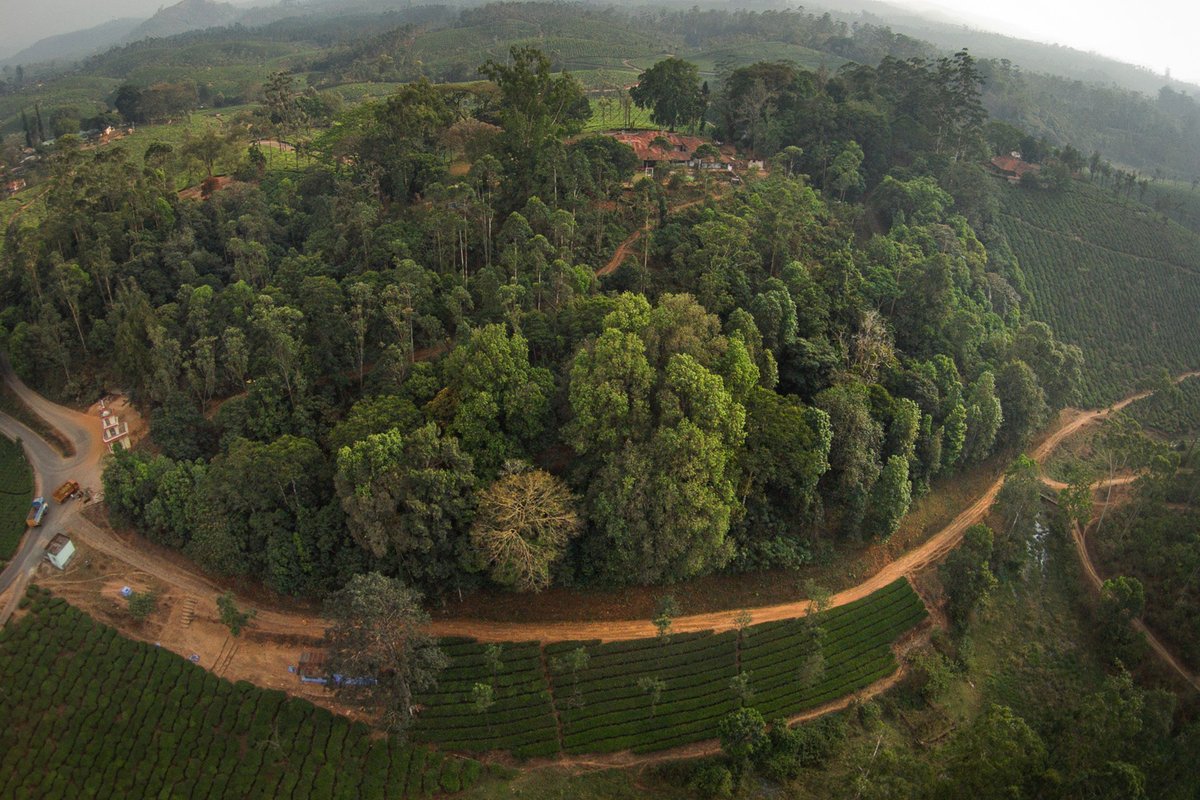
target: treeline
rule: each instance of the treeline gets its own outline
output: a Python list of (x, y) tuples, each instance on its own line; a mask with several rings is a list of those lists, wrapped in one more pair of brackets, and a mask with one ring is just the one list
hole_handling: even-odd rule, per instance
[[(102, 385), (121, 385), (149, 409), (157, 453), (122, 454), (106, 472), (106, 498), (115, 515), (221, 573), (254, 575), (281, 592), (320, 594), (367, 568), (383, 570), (437, 594), (490, 581), (521, 590), (558, 582), (669, 582), (719, 569), (802, 564), (836, 541), (888, 537), (931, 480), (1022, 442), (1073, 395), (1080, 357), (1042, 325), (1022, 318), (1020, 299), (934, 176), (897, 165), (880, 183), (872, 205), (883, 229), (857, 236), (853, 208), (815, 192), (785, 146), (769, 175), (719, 200), (671, 214), (690, 195), (685, 174), (621, 188), (638, 164), (631, 150), (606, 137), (571, 138), (589, 114), (581, 87), (534, 50), (514, 49), (507, 64), (484, 64), (492, 89), (479, 95), (414, 83), (386, 100), (353, 110), (314, 149), (324, 156), (298, 174), (269, 173), (194, 204), (175, 197), (169, 158), (136, 169), (118, 147), (92, 155), (59, 153), (42, 226), (12, 231), (5, 244), (5, 346), (16, 369), (31, 382), (66, 396), (91, 395)], [(600, 283), (593, 275), (627, 230), (653, 227), (640, 253)], [(929, 164), (947, 164), (963, 133), (925, 139)], [(830, 183), (826, 196), (854, 196)]]
[(1111, 160), (1153, 173), (1157, 170), (1186, 182), (1200, 174), (1200, 107), (1194, 97), (1165, 84), (1155, 97), (1116, 87), (1025, 71), (1006, 60), (980, 61), (980, 71), (985, 76), (983, 101), (991, 116), (1059, 146), (1070, 144), (1084, 153), (1099, 151)]
[(788, 148), (788, 168), (809, 174), (824, 188), (832, 180), (855, 197), (865, 188), (873, 187), (893, 167), (911, 167), (918, 173), (942, 173), (954, 162), (979, 158), (987, 152), (982, 128), (986, 117), (980, 101), (982, 79), (974, 59), (966, 51), (938, 60), (884, 58), (878, 67), (849, 65), (831, 76), (804, 70), (788, 63), (759, 63), (734, 70), (723, 85), (714, 120), (718, 137), (767, 157)]

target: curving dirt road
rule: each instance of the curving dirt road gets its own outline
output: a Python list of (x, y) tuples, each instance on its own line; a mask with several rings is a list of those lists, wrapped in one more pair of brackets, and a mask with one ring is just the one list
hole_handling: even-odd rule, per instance
[[(97, 492), (101, 489), (101, 461), (106, 450), (102, 442), (100, 420), (51, 403), (24, 385), (12, 371), (6, 360), (0, 359), (0, 376), (29, 408), (70, 439), (77, 450), (73, 456), (63, 457), (37, 434), (18, 421), (0, 413), (0, 433), (21, 443), (34, 475), (34, 495), (48, 496), (58, 485), (69, 479), (78, 480), (82, 486)], [(32, 574), (42, 561), (45, 548), (54, 535), (72, 525), (79, 512), (79, 500), (60, 505), (51, 499), (40, 526), (27, 531), (18, 549), (0, 576), (0, 593), (9, 592), (7, 600), (0, 612), (0, 625), (4, 624), (11, 615)]]
[[(1200, 677), (1190, 672), (1149, 629), (1140, 619), (1134, 619), (1133, 626), (1144, 635), (1148, 645), (1165, 664), (1196, 690), (1200, 692)], [(1071, 527), (1072, 538), (1079, 558), (1089, 581), (1095, 591), (1099, 592), (1104, 580), (1097, 570), (1091, 558), (1084, 530), (1074, 521)]]
[[(436, 635), (470, 636), (483, 641), (522, 641), (615, 640), (653, 636), (657, 632), (649, 620), (486, 623), (470, 619), (441, 619), (432, 623), (429, 630)], [(40, 475), (64, 476), (70, 474), (83, 483), (98, 488), (103, 446), (99, 441), (99, 421), (44, 400), (7, 371), (3, 375), (26, 402), (76, 443), (78, 454), (73, 460), (62, 459), (42, 443), (46, 452), (32, 453), (31, 461)], [(833, 596), (830, 605), (839, 606), (858, 600), (900, 578), (936, 562), (957, 545), (966, 529), (983, 519), (1003, 484), (1001, 477), (947, 526), (864, 581)], [(205, 594), (221, 591), (221, 586), (204, 576), (123, 541), (75, 513), (67, 512), (73, 532), (89, 545), (178, 587)], [(1142, 391), (1105, 409), (1065, 413), (1031, 454), (1041, 461), (1067, 436), (1149, 394)], [(325, 626), (322, 619), (247, 601), (245, 606), (257, 609), (256, 628), (282, 634), (320, 634)], [(739, 609), (681, 617), (674, 621), (673, 631), (733, 630)], [(808, 599), (748, 609), (755, 623), (803, 616), (812, 605)], [(1190, 371), (1176, 380), (1200, 374)]]
[[(616, 271), (624, 261), (628, 254), (631, 247), (644, 235), (648, 232), (650, 226), (648, 225), (636, 230), (618, 245), (611, 259), (594, 273), (597, 278), (606, 276)], [(676, 213), (683, 210), (703, 203), (710, 199), (716, 199), (720, 195), (713, 195), (692, 200), (669, 208), (667, 213)]]

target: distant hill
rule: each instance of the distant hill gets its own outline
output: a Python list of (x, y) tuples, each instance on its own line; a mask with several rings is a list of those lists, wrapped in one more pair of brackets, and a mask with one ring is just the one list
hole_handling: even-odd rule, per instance
[(4, 60), (4, 64), (34, 64), (75, 61), (104, 51), (117, 44), (128, 40), (130, 36), (145, 20), (133, 18), (124, 18), (110, 21), (88, 29), (47, 37)]
[(232, 24), (238, 21), (244, 12), (232, 5), (211, 0), (183, 0), (175, 5), (161, 9), (152, 17), (134, 29), (124, 41), (132, 42), (147, 38), (162, 38), (192, 31)]
[(1048, 44), (984, 30), (961, 22), (951, 22), (947, 15), (933, 16), (876, 0), (817, 0), (810, 9), (827, 8), (836, 15), (848, 20), (889, 27), (894, 31), (931, 43), (943, 49), (952, 51), (967, 48), (978, 58), (1006, 59), (1027, 71), (1047, 73), (1085, 82), (1117, 86), (1155, 97), (1162, 86), (1169, 84), (1177, 91), (1200, 95), (1200, 86), (1170, 79), (1149, 69), (1102, 55), (1065, 46)]

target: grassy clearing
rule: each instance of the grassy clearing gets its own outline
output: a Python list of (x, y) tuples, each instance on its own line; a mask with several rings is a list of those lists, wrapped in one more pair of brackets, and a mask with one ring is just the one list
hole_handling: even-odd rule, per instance
[[(815, 620), (822, 630), (823, 673), (805, 678), (801, 673), (813, 630), (805, 619), (748, 626), (743, 632), (701, 633), (606, 643), (580, 642), (504, 644), (498, 651), (476, 643), (457, 640), (443, 643), (452, 662), (441, 677), (437, 691), (418, 699), (424, 708), (413, 737), (465, 751), (504, 749), (526, 757), (621, 751), (652, 752), (715, 737), (717, 721), (745, 701), (769, 716), (788, 716), (844, 696), (893, 672), (898, 667), (889, 645), (926, 616), (925, 606), (906, 580), (902, 579), (862, 600), (827, 612)], [(734, 690), (730, 682), (741, 670), (750, 674), (750, 696)], [(476, 686), (491, 686), (492, 705), (478, 704)], [(562, 721), (560, 743), (554, 714)]]
[(32, 472), (19, 445), (0, 435), (0, 559), (8, 560), (15, 552), (26, 529), (25, 521), (33, 491), (33, 481)]
[(127, 640), (58, 599), (31, 588), (28, 615), (0, 632), (0, 770), (0, 797), (53, 799), (68, 797), (186, 797), (403, 798), (457, 792), (478, 782), (483, 771), (479, 762), (407, 745), (393, 737), (374, 737), (370, 729), (278, 691), (265, 691), (244, 682), (227, 682), (167, 651), (144, 643)]

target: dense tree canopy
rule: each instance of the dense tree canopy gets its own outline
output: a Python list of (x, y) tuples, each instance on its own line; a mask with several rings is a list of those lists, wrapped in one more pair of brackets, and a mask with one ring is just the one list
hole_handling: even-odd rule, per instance
[[(4, 241), (4, 342), (12, 363), (30, 382), (64, 396), (88, 395), (99, 383), (123, 386), (148, 409), (159, 454), (121, 454), (105, 479), (114, 514), (221, 574), (256, 575), (281, 592), (321, 595), (372, 568), (436, 596), (489, 583), (530, 589), (558, 583), (674, 581), (718, 570), (801, 565), (841, 541), (890, 536), (911, 504), (940, 477), (1022, 445), (1056, 407), (1073, 399), (1080, 357), (1042, 324), (1028, 322), (1018, 268), (975, 234), (987, 202), (964, 203), (961, 163), (977, 154), (977, 76), (971, 58), (895, 60), (822, 77), (785, 63), (735, 68), (714, 95), (713, 117), (723, 137), (775, 158), (772, 170), (706, 201), (679, 179), (622, 187), (639, 162), (631, 149), (609, 137), (577, 135), (589, 109), (580, 84), (535, 49), (523, 47), (481, 69), (488, 80), (457, 89), (416, 79), (386, 98), (348, 108), (312, 139), (308, 160), (282, 172), (248, 152), (236, 183), (196, 202), (169, 190), (186, 170), (207, 171), (160, 146), (147, 151), (144, 170), (118, 148), (56, 153), (40, 228), (16, 226)], [(682, 125), (703, 117), (704, 94), (691, 64), (670, 58), (647, 71), (641, 92), (679, 82), (651, 103)], [(514, 509), (539, 486), (563, 502), (555, 525), (502, 523), (500, 499)], [(299, 92), (278, 74), (268, 84), (269, 105), (282, 124), (303, 111)], [(637, 261), (596, 277), (621, 239), (644, 226)], [(510, 461), (531, 465), (516, 478), (505, 470)]]

